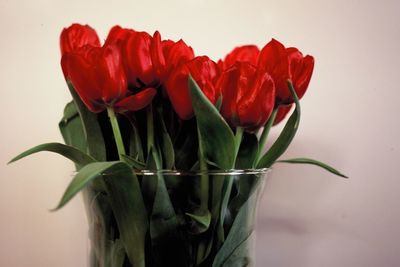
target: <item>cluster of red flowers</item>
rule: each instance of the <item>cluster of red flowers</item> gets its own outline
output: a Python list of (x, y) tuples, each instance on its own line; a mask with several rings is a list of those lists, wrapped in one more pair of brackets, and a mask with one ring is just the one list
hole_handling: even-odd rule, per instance
[(238, 47), (217, 63), (206, 56), (195, 56), (193, 49), (183, 41), (162, 40), (159, 31), (152, 36), (145, 32), (140, 32), (115, 26), (111, 30), (102, 47), (96, 32), (87, 25), (74, 24), (62, 31), (60, 39), (62, 58), (61, 62), (65, 78), (71, 82), (81, 99), (92, 112), (99, 112), (112, 105), (116, 112), (135, 111), (143, 108), (149, 104), (158, 92), (162, 96), (167, 96), (180, 119), (186, 120), (193, 117), (193, 110), (188, 85), (188, 78), (190, 74), (210, 101), (215, 104), (218, 100), (222, 100), (220, 111), (222, 115), (232, 127), (239, 126), (250, 129), (255, 129), (263, 126), (271, 115), (273, 109), (280, 107), (275, 123), (283, 119), (293, 102), (287, 83), (290, 78), (299, 98), (304, 95), (312, 75), (314, 60), (312, 56), (305, 56), (296, 48), (288, 48), (273, 38), (260, 50), (257, 46), (249, 45)]

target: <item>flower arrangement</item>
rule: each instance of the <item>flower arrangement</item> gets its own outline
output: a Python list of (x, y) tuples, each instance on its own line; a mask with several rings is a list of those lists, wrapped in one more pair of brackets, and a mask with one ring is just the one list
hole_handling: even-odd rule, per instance
[[(311, 164), (319, 166), (339, 176), (346, 177), (333, 168), (319, 161), (307, 158), (279, 160), (295, 136), (300, 120), (300, 99), (305, 94), (313, 72), (314, 58), (309, 55), (305, 56), (295, 47), (286, 47), (274, 38), (261, 49), (254, 45), (236, 47), (224, 58), (216, 62), (205, 56), (196, 56), (192, 48), (183, 41), (163, 40), (159, 32), (151, 34), (114, 26), (102, 46), (94, 29), (86, 25), (74, 24), (62, 31), (60, 39), (62, 69), (73, 99), (65, 108), (59, 127), (66, 144), (50, 143), (39, 145), (15, 157), (11, 162), (40, 151), (56, 152), (75, 162), (77, 171), (56, 209), (62, 207), (81, 190), (87, 205), (92, 244), (91, 266), (214, 266), (249, 266), (247, 240), (255, 227), (247, 219), (254, 209), (254, 195), (263, 174), (276, 162)], [(282, 131), (271, 147), (264, 152), (270, 129), (284, 119), (293, 110)], [(244, 170), (246, 178), (237, 179)]]

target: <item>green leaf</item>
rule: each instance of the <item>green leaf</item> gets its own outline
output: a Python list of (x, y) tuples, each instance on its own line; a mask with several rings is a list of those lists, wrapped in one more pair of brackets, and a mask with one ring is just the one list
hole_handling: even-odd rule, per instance
[(155, 115), (155, 119), (157, 126), (157, 133), (159, 138), (157, 138), (157, 142), (159, 142), (159, 148), (160, 146), (165, 169), (173, 169), (173, 168), (175, 164), (175, 157), (173, 144), (171, 139), (167, 131), (162, 115), (162, 111), (159, 109), (157, 109)]
[(334, 174), (344, 178), (348, 178), (347, 176), (339, 172), (339, 171), (332, 167), (326, 164), (316, 160), (307, 158), (292, 158), (294, 159), (279, 160), (275, 162), (279, 163), (283, 163), (302, 164), (309, 164), (317, 166), (322, 168)]
[(121, 239), (116, 239), (115, 241), (111, 241), (112, 243), (112, 245), (110, 245), (110, 250), (111, 266), (109, 267), (123, 267), (123, 265), (125, 257), (125, 249), (123, 243)]
[(125, 162), (129, 164), (132, 168), (139, 170), (142, 170), (146, 168), (146, 164), (137, 160), (136, 159), (132, 157), (127, 155), (121, 154), (121, 156)]
[(197, 122), (197, 126), (199, 131), (199, 138), (203, 147), (203, 151), (205, 156), (208, 160), (217, 164), (220, 169), (231, 169), (234, 167), (235, 155), (235, 144), (234, 135), (230, 127), (219, 113), (216, 107), (210, 102), (190, 75), (188, 81), (193, 107)]
[(213, 262), (212, 267), (231, 266), (225, 264), (230, 258), (233, 254), (240, 255), (247, 255), (248, 251), (246, 246), (240, 246), (247, 240), (254, 230), (254, 222), (256, 211), (255, 207), (256, 207), (260, 191), (261, 193), (262, 188), (260, 185), (249, 197), (241, 208), (233, 222), (232, 226), (229, 232), (225, 241), (222, 246), (218, 251)]
[[(151, 175), (147, 176), (147, 175), (142, 177), (141, 183), (141, 187), (144, 199), (145, 199), (146, 207), (150, 214), (151, 214), (152, 209), (155, 195), (156, 194), (158, 181), (157, 176)], [(148, 156), (146, 162), (146, 169), (151, 170), (157, 170), (156, 164), (154, 159), (152, 150), (154, 149), (152, 145), (149, 151)]]
[(20, 154), (12, 159), (9, 163), (11, 163), (30, 155), (38, 152), (47, 151), (57, 153), (71, 160), (79, 166), (83, 166), (96, 161), (95, 159), (74, 147), (58, 143), (45, 143), (47, 144), (42, 144), (34, 147)]
[(258, 187), (263, 178), (258, 175), (247, 175), (245, 176), (241, 176), (235, 180), (235, 185), (237, 193), (232, 199), (229, 203), (229, 216), (225, 220), (226, 228), (229, 230), (232, 225), (232, 221), (237, 215), (240, 209), (248, 199)]
[(185, 213), (190, 219), (191, 221), (190, 232), (195, 234), (199, 234), (204, 232), (209, 228), (211, 220), (211, 213), (207, 210), (202, 212), (199, 208), (197, 214), (191, 213)]
[(121, 162), (115, 161), (117, 162), (98, 162), (90, 163), (86, 165), (76, 174), (71, 182), (67, 188), (61, 200), (57, 206), (54, 210), (57, 210), (64, 206), (70, 200), (81, 190), (93, 180), (96, 178), (101, 177), (105, 171), (110, 170), (115, 166), (119, 167), (118, 166), (122, 164), (125, 165), (127, 164)]
[(115, 163), (103, 171), (103, 176), (107, 194), (108, 194), (111, 207), (117, 223), (120, 234), (120, 237), (124, 245), (127, 254), (132, 266), (145, 267), (145, 240), (148, 228), (148, 218), (137, 177), (133, 173), (131, 167), (127, 164), (123, 162), (113, 162)]
[[(115, 235), (114, 225), (115, 221), (109, 202), (109, 199), (105, 191), (103, 180), (99, 179), (95, 179), (88, 185), (82, 191), (88, 221), (89, 231), (89, 237), (92, 241), (91, 243), (92, 253), (90, 261), (91, 266), (95, 266), (100, 265), (99, 260), (103, 260), (101, 264), (109, 264), (114, 256), (109, 254), (120, 252), (115, 252), (115, 246), (119, 246), (121, 242), (118, 239), (118, 245), (112, 241)], [(59, 128), (66, 144), (77, 148), (83, 151), (88, 151), (85, 133), (82, 122), (74, 101), (69, 102), (64, 109), (64, 115), (59, 124)], [(75, 164), (78, 171), (79, 169), (84, 166)], [(125, 257), (125, 251), (122, 259), (123, 261)]]
[(66, 144), (77, 148), (83, 151), (87, 151), (87, 145), (82, 123), (74, 101), (72, 101), (67, 104), (65, 108), (63, 117), (59, 123), (59, 128), (64, 140)]
[(284, 127), (284, 128), (279, 136), (272, 146), (267, 152), (260, 160), (256, 168), (269, 168), (286, 150), (292, 141), (297, 131), (299, 125), (301, 112), (299, 100), (293, 87), (292, 83), (288, 80), (288, 86), (289, 88), (295, 103), (295, 109), (293, 113), (288, 120)]
[[(187, 266), (185, 257), (182, 255), (188, 255), (185, 251), (185, 247), (180, 239), (180, 234), (178, 230), (179, 225), (178, 220), (167, 189), (166, 186), (163, 175), (161, 173), (157, 173), (157, 186), (155, 194), (151, 217), (150, 220), (150, 232), (151, 242), (156, 262), (162, 266)], [(156, 178), (152, 176), (145, 176), (143, 179)], [(157, 151), (152, 151), (151, 155), (155, 155)], [(156, 156), (153, 156), (155, 162), (157, 162)]]
[(220, 95), (217, 100), (215, 104), (215, 106), (218, 111), (220, 111), (222, 104), (223, 99), (222, 95)]
[(104, 190), (105, 186), (102, 179), (95, 179), (84, 188), (81, 190), (87, 216), (89, 229), (88, 234), (91, 241), (91, 249), (93, 254), (91, 257), (91, 266), (98, 266), (94, 264), (99, 261), (106, 262), (110, 261), (110, 253), (112, 242), (109, 241), (115, 238), (115, 219), (110, 205), (108, 196)]
[(255, 231), (253, 231), (246, 239), (239, 244), (223, 263), (222, 267), (239, 267), (254, 266), (254, 256), (256, 255), (252, 255), (255, 253), (254, 249), (253, 244), (255, 240)]
[(140, 136), (140, 133), (131, 117), (127, 117), (130, 123), (131, 127), (130, 137), (129, 148), (129, 152), (131, 157), (135, 157), (138, 161), (142, 162), (144, 161), (144, 157), (142, 143)]
[(225, 176), (214, 176), (210, 178), (211, 186), (211, 201), (210, 208), (212, 216), (211, 220), (210, 231), (213, 235), (210, 237), (207, 251), (210, 252), (213, 246), (219, 247), (221, 245), (225, 238), (223, 235), (223, 230), (220, 226), (221, 205), (222, 207), (224, 187), (226, 178)]
[(106, 153), (105, 144), (101, 129), (96, 114), (89, 111), (76, 92), (71, 82), (67, 81), (68, 86), (75, 103), (81, 119), (83, 127), (88, 148), (88, 151), (91, 156), (100, 161), (106, 161)]

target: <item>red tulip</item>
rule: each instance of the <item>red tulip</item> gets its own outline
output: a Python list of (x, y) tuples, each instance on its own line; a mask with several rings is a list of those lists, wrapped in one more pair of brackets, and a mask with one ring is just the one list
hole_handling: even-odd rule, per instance
[(275, 89), (273, 81), (269, 74), (258, 71), (256, 67), (247, 62), (236, 62), (233, 66), (222, 73), (217, 84), (217, 89), (222, 95), (222, 99), (221, 114), (231, 126), (235, 127), (239, 126), (251, 131), (253, 131), (263, 126), (270, 116), (274, 107), (275, 95)]
[(100, 46), (100, 41), (97, 35), (96, 31), (89, 26), (88, 25), (72, 24), (69, 28), (64, 28), (60, 36), (60, 46), (61, 54), (63, 55), (68, 52), (71, 52), (80, 48), (86, 45)]
[(290, 48), (286, 49), (289, 61), (289, 65), (291, 77), (292, 82), (298, 96), (300, 98), (303, 96), (308, 87), (313, 72), (314, 64), (314, 58), (309, 55), (303, 56), (301, 52), (296, 48)]
[(116, 112), (121, 113), (128, 111), (136, 111), (144, 108), (150, 104), (157, 92), (157, 90), (153, 88), (149, 87), (142, 90), (137, 93), (133, 94), (127, 96), (121, 100), (115, 103), (114, 107)]
[(68, 73), (67, 79), (71, 81), (77, 93), (90, 111), (97, 113), (102, 111), (108, 106), (114, 106), (117, 112), (122, 112), (128, 110), (137, 110), (142, 108), (150, 102), (155, 93), (155, 89), (150, 88), (138, 94), (130, 96), (128, 94), (126, 77), (123, 70), (120, 53), (116, 46), (94, 47), (88, 45), (73, 52), (64, 54), (61, 62), (64, 73)]
[(261, 51), (259, 56), (258, 65), (260, 69), (269, 73), (272, 77), (274, 81), (276, 89), (276, 98), (277, 105), (282, 104), (288, 104), (293, 103), (293, 99), (291, 95), (287, 84), (287, 80), (290, 79), (299, 98), (300, 99), (304, 94), (308, 86), (312, 74), (314, 63), (313, 57), (308, 55), (305, 57), (295, 48), (285, 48), (281, 43), (274, 39), (272, 39)]
[(154, 38), (145, 32), (136, 32), (129, 35), (121, 49), (123, 57), (125, 69), (129, 85), (135, 87), (140, 88), (144, 86), (149, 87), (147, 86), (153, 87), (158, 85), (160, 81), (160, 76), (163, 72), (165, 67), (165, 62), (163, 55), (160, 37), (158, 32), (156, 32)]
[(162, 81), (164, 80), (165, 71), (166, 67), (166, 60), (163, 52), (163, 48), (161, 40), (161, 36), (159, 32), (157, 31), (156, 31), (153, 36), (150, 48), (151, 58), (154, 71), (156, 76), (155, 80)]
[(105, 46), (110, 45), (115, 45), (113, 44), (121, 45), (124, 41), (128, 39), (130, 35), (135, 33), (135, 31), (131, 29), (126, 29), (117, 25), (112, 28), (111, 29), (105, 41)]
[(219, 61), (218, 64), (219, 65), (221, 70), (224, 70), (232, 66), (237, 62), (247, 62), (252, 64), (255, 65), (257, 64), (258, 58), (260, 51), (258, 47), (254, 45), (245, 45), (243, 46), (237, 47), (230, 52), (224, 59)]
[(165, 79), (169, 76), (170, 73), (182, 64), (186, 63), (194, 58), (194, 53), (193, 49), (189, 46), (188, 46), (182, 39), (177, 42), (176, 42), (169, 40), (165, 40), (162, 42), (162, 46), (166, 64), (166, 68)]
[(218, 68), (216, 63), (211, 60), (206, 56), (200, 56), (202, 57), (197, 57), (190, 61), (173, 70), (166, 83), (166, 89), (171, 102), (176, 112), (181, 119), (185, 120), (190, 119), (193, 115), (193, 110), (188, 84), (188, 77), (190, 73), (208, 99), (213, 103), (215, 103), (218, 97), (215, 88), (215, 84), (218, 77)]

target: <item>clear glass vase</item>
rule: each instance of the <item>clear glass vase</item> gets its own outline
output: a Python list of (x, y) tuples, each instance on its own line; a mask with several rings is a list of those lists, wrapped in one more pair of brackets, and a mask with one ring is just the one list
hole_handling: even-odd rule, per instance
[[(254, 231), (257, 207), (269, 169), (257, 169), (253, 170), (236, 170), (224, 171), (212, 170), (195, 172), (170, 170), (152, 171), (146, 170), (136, 171), (129, 175), (122, 173), (116, 176), (96, 180), (84, 190), (84, 200), (89, 222), (90, 254), (90, 267), (104, 266), (121, 267), (125, 266), (144, 267), (196, 267), (231, 267), (254, 266)], [(110, 190), (108, 180), (121, 186)], [(125, 183), (119, 183), (119, 179), (125, 181), (129, 180), (129, 186)], [(124, 195), (132, 196), (132, 200), (125, 200)]]

